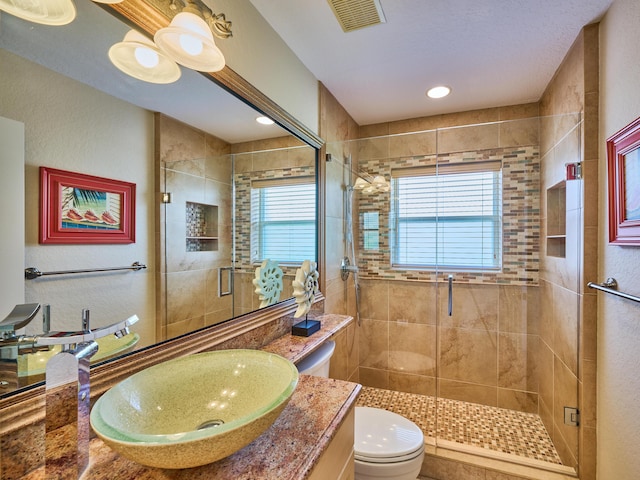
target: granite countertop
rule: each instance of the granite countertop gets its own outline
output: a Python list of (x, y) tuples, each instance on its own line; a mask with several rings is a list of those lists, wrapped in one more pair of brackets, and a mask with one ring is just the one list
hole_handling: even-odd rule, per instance
[[(212, 479), (221, 480), (302, 480), (308, 477), (356, 401), (361, 389), (359, 384), (333, 379), (301, 375), (296, 389), (282, 413), (268, 430), (246, 447), (219, 461), (196, 468), (173, 470), (146, 467), (124, 458), (97, 438), (90, 441), (90, 465), (81, 478), (85, 480), (127, 479), (146, 480), (181, 479), (188, 480)], [(322, 329), (309, 337), (284, 336), (267, 345), (264, 350), (276, 353), (297, 362), (316, 348), (329, 337), (349, 324), (354, 319), (341, 315), (324, 314), (314, 318), (322, 321)], [(25, 480), (56, 478), (55, 472), (47, 471), (43, 467), (24, 477)]]
[(353, 317), (349, 316), (334, 314), (321, 314), (317, 315), (309, 315), (309, 320), (319, 320), (321, 323), (321, 329), (308, 337), (289, 335), (281, 336), (261, 349), (287, 358), (294, 363), (296, 363), (308, 355), (330, 337), (345, 327), (353, 321)]

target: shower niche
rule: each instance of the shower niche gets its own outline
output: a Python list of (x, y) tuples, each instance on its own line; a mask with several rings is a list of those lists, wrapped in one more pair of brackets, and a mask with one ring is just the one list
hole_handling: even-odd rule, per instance
[(547, 189), (547, 212), (546, 238), (547, 256), (565, 258), (566, 254), (566, 183), (563, 181)]
[(186, 202), (186, 251), (191, 252), (218, 251), (218, 206), (191, 202)]

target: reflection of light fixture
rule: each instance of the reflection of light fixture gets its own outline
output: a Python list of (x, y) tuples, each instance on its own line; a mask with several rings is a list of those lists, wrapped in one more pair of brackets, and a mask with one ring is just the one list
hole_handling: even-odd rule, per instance
[(256, 121), (261, 124), (266, 125), (273, 125), (275, 122), (271, 119), (265, 116), (258, 116), (260, 117), (256, 117)]
[(448, 95), (451, 91), (450, 87), (444, 86), (437, 86), (427, 90), (426, 95), (431, 98), (436, 99), (442, 98)]
[(10, 14), (25, 20), (32, 22), (46, 25), (59, 26), (68, 24), (73, 21), (76, 15), (76, 9), (72, 0), (0, 0), (0, 9)]
[(125, 73), (139, 80), (160, 84), (165, 84), (174, 82), (180, 78), (181, 73), (179, 66), (159, 49), (155, 45), (150, 39), (135, 30), (130, 30), (125, 36), (123, 41), (112, 46), (109, 51), (109, 58), (116, 67)]
[(154, 37), (155, 42), (158, 46), (162, 50), (174, 60), (184, 66), (196, 70), (206, 72), (213, 72), (221, 70), (225, 65), (225, 60), (222, 53), (215, 44), (211, 29), (205, 20), (192, 11), (198, 12), (198, 8), (189, 4), (185, 10), (175, 16), (168, 27), (163, 28), (157, 31)]
[(353, 187), (356, 190), (362, 190), (366, 188), (366, 187), (370, 185), (370, 183), (360, 177), (358, 177)]
[[(370, 175), (363, 173), (359, 173), (356, 181), (352, 188), (355, 190), (361, 190), (365, 194), (380, 192), (389, 192), (391, 188), (389, 182), (381, 175), (376, 175), (372, 179)], [(366, 179), (362, 177), (368, 177)], [(370, 178), (372, 180), (367, 180)]]

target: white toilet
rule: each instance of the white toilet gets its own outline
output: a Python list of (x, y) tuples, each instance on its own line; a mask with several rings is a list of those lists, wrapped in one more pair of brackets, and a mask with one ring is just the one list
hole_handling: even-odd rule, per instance
[[(366, 407), (355, 407), (355, 480), (415, 480), (419, 474), (424, 456), (424, 435), (417, 425), (401, 415), (382, 409)], [(298, 371), (302, 374), (328, 377), (330, 360), (335, 348), (335, 342), (329, 340), (297, 364)]]

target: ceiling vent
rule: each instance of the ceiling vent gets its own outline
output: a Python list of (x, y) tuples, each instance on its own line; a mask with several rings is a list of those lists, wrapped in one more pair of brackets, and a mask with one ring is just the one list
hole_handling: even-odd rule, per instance
[(327, 0), (330, 5), (344, 32), (348, 32), (373, 25), (386, 22), (379, 0)]

